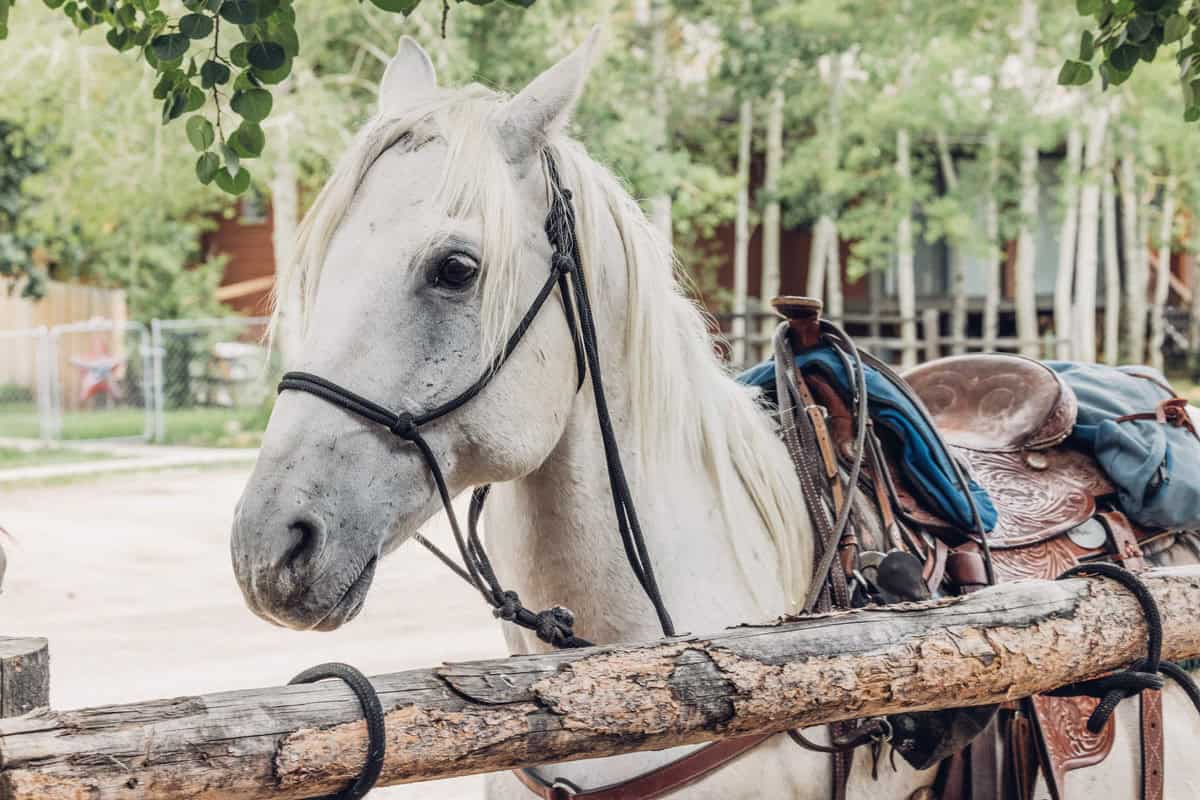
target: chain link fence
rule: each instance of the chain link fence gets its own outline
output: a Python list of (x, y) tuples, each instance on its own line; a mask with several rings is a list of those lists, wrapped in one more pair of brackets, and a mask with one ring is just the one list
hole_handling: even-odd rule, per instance
[(105, 440), (128, 439), (203, 446), (255, 446), (269, 416), (280, 370), (265, 341), (268, 318), (229, 317), (185, 320), (153, 320), (149, 325), (100, 319), (45, 328), (0, 332), (0, 438), (59, 440)]
[(150, 324), (154, 356), (156, 414), (153, 437), (156, 441), (200, 445), (249, 446), (255, 444), (269, 416), (280, 371), (266, 342), (268, 318), (229, 317), (225, 318), (182, 320), (155, 320)]

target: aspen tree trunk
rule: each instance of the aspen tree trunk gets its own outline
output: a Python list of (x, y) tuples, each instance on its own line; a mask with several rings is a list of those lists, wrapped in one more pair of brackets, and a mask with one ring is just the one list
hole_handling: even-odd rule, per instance
[(299, 317), (299, 287), (291, 277), (294, 269), (296, 232), (298, 225), (298, 178), (289, 150), (289, 125), (285, 121), (274, 134), (275, 138), (274, 146), (278, 154), (271, 183), (271, 201), (273, 228), (272, 239), (275, 273), (276, 304), (278, 309), (274, 332), (274, 343), (279, 349), (281, 363), (286, 366), (294, 364), (302, 343), (302, 326)]
[(987, 135), (986, 147), (989, 159), (987, 193), (985, 204), (985, 234), (988, 245), (988, 255), (985, 267), (986, 283), (982, 332), (985, 350), (995, 350), (997, 340), (1000, 297), (1000, 286), (1003, 250), (999, 232), (999, 208), (996, 194), (999, 175), (999, 145), (997, 136), (992, 130)]
[(1122, 229), (1126, 275), (1126, 324), (1127, 360), (1132, 363), (1140, 363), (1145, 357), (1146, 292), (1147, 284), (1143, 261), (1144, 241), (1139, 220), (1134, 144), (1132, 135), (1124, 148), (1120, 163), (1119, 178)]
[(1079, 125), (1072, 125), (1067, 136), (1067, 154), (1062, 182), (1064, 216), (1060, 230), (1059, 254), (1054, 297), (1054, 312), (1055, 354), (1058, 359), (1071, 359), (1074, 353), (1073, 330), (1071, 316), (1077, 241), (1080, 185), (1079, 176), (1083, 137)]
[(748, 265), (750, 230), (749, 221), (749, 173), (753, 124), (753, 108), (750, 100), (746, 99), (741, 102), (739, 117), (739, 140), (737, 170), (737, 191), (735, 227), (735, 236), (732, 341), (732, 356), (735, 366), (741, 367), (746, 364), (748, 351), (747, 344), (748, 327), (746, 323), (748, 282)]
[[(651, 27), (651, 72), (654, 82), (653, 102), (657, 123), (657, 134), (656, 149), (665, 153), (668, 147), (670, 103), (668, 93), (666, 35), (666, 0), (649, 0), (649, 20)], [(672, 200), (670, 195), (665, 192), (650, 198), (652, 221), (669, 244), (673, 241)]]
[(1074, 325), (1074, 358), (1091, 363), (1096, 360), (1096, 321), (1100, 194), (1100, 171), (1103, 161), (1104, 143), (1108, 120), (1108, 108), (1103, 105), (1094, 108), (1089, 115), (1083, 181), (1080, 197), (1075, 296), (1073, 313)]
[[(764, 306), (780, 293), (780, 271), (781, 208), (778, 196), (778, 181), (783, 152), (784, 94), (781, 87), (777, 85), (769, 95), (766, 128), (766, 150), (763, 189), (767, 197), (764, 207), (762, 225), (762, 275), (759, 297)], [(759, 334), (768, 341), (775, 326), (775, 319), (766, 315), (760, 326)]]
[(1174, 173), (1167, 177), (1164, 189), (1162, 212), (1160, 223), (1153, 303), (1150, 319), (1151, 327), (1150, 354), (1150, 365), (1160, 370), (1163, 368), (1163, 352), (1166, 322), (1165, 317), (1171, 273), (1171, 254), (1172, 234), (1176, 203), (1177, 177)]
[[(965, 267), (961, 243), (952, 243), (950, 258), (951, 302), (952, 302), (950, 336), (953, 341), (951, 349), (954, 355), (965, 353), (965, 340), (967, 333), (967, 300)], [(945, 131), (939, 128), (936, 133), (936, 141), (943, 178), (948, 192), (957, 195), (959, 185), (957, 173)]]
[(1105, 334), (1104, 361), (1111, 365), (1119, 364), (1120, 358), (1121, 281), (1118, 245), (1116, 203), (1113, 173), (1113, 165), (1111, 159), (1106, 163), (1103, 177), (1102, 192), (1105, 292)]
[(810, 252), (806, 293), (812, 297), (823, 299), (826, 304), (826, 314), (830, 317), (840, 317), (842, 312), (842, 294), (838, 235), (833, 206), (834, 200), (828, 193), (833, 174), (837, 170), (840, 158), (840, 108), (844, 69), (844, 54), (838, 53), (828, 57), (828, 73), (829, 91), (821, 177), (823, 197), (821, 213), (814, 228)]
[[(1038, 210), (1038, 147), (1036, 137), (1030, 132), (1021, 137), (1020, 152), (1020, 213), (1021, 219), (1018, 237), (1015, 283), (1015, 297), (1018, 338), (1022, 341), (1020, 349), (1023, 355), (1035, 357), (1039, 355), (1036, 291), (1036, 229)], [(1022, 64), (1026, 77), (1034, 73), (1037, 39), (1039, 27), (1037, 0), (1022, 0), (1020, 30)], [(1034, 100), (1032, 85), (1025, 87), (1026, 102), (1032, 109)]]
[(906, 200), (906, 206), (902, 210), (897, 229), (897, 291), (901, 324), (902, 356), (901, 363), (904, 368), (914, 366), (917, 362), (915, 282), (912, 209), (907, 204), (910, 197), (911, 171), (910, 156), (910, 135), (907, 128), (900, 128), (896, 134), (897, 157), (896, 170), (901, 182), (901, 194)]

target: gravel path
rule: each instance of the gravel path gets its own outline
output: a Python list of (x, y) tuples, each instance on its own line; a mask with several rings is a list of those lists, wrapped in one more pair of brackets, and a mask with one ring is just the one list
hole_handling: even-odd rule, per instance
[[(371, 674), (428, 666), (444, 661), (497, 656), (505, 651), (500, 631), (477, 597), (423, 549), (411, 544), (381, 563), (365, 610), (350, 626), (333, 633), (301, 633), (273, 627), (246, 611), (232, 573), (227, 547), (233, 510), (250, 469), (240, 468), (173, 469), (154, 474), (115, 475), (66, 485), (0, 486), (0, 523), (16, 541), (6, 543), (10, 563), (0, 603), (0, 633), (49, 637), (52, 657), (52, 703), (62, 709), (284, 683), (303, 668), (324, 661), (346, 661)], [(370, 795), (378, 800), (480, 798), (482, 779), (468, 778), (380, 790)], [(425, 532), (441, 544), (449, 541), (439, 517)], [(423, 620), (441, 619), (437, 627)]]

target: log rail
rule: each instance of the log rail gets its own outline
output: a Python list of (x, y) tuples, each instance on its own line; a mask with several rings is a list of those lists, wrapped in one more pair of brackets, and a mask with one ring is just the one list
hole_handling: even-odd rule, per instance
[[(422, 781), (550, 762), (649, 750), (878, 714), (988, 703), (1029, 695), (1124, 666), (1143, 656), (1147, 633), (1138, 604), (1123, 588), (1098, 577), (1056, 582), (1016, 581), (961, 598), (833, 614), (762, 626), (743, 626), (711, 635), (443, 666), (374, 677), (386, 714), (389, 747), (380, 785)], [(71, 711), (43, 711), (0, 722), (0, 797), (12, 800), (190, 800), (297, 800), (337, 791), (354, 777), (365, 756), (366, 736), (355, 696), (337, 681), (317, 684), (220, 693)], [(1200, 567), (1153, 570), (1143, 577), (1164, 614), (1164, 659), (1200, 658)]]

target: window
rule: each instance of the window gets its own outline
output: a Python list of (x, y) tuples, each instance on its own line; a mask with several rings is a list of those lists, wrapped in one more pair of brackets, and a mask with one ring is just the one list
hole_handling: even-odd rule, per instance
[(253, 190), (241, 199), (239, 206), (239, 224), (244, 225), (258, 225), (265, 224), (267, 220), (267, 211), (265, 199), (258, 191)]

